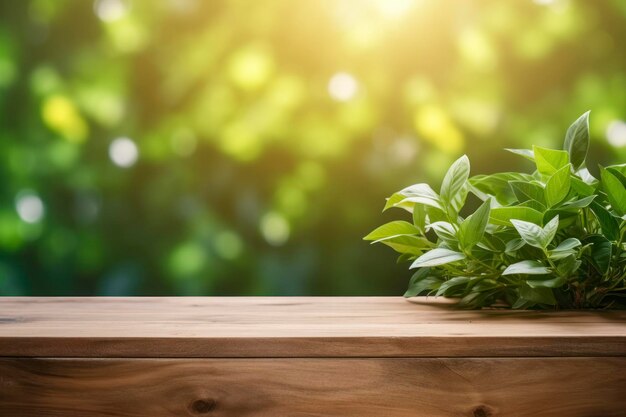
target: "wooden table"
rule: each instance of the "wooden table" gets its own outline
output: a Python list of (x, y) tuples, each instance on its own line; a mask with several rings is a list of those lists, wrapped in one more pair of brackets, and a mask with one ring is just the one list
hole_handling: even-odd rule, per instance
[(489, 416), (626, 417), (626, 312), (459, 311), (446, 306), (416, 304), (397, 297), (200, 298), (0, 298), (0, 416), (14, 417), (29, 416), (151, 416), (344, 416), (485, 417)]

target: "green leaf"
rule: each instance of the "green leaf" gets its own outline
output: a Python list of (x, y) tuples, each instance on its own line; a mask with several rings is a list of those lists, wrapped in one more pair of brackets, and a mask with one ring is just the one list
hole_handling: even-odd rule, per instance
[(413, 261), (418, 255), (413, 254), (409, 253), (401, 253), (398, 257), (396, 261), (397, 265), (398, 264), (409, 261)]
[(432, 245), (426, 238), (407, 235), (400, 235), (383, 239), (372, 243), (381, 243), (390, 247), (401, 254), (420, 255), (426, 250), (430, 249)]
[(544, 247), (547, 247), (551, 243), (555, 236), (559, 226), (559, 216), (557, 215), (552, 218), (543, 228), (544, 238), (544, 243), (545, 241)]
[(618, 164), (616, 165), (611, 165), (606, 167), (606, 169), (609, 169), (613, 171), (617, 171), (621, 173), (622, 175), (626, 176), (626, 164)]
[(534, 162), (534, 155), (533, 150), (527, 149), (519, 149), (505, 148), (505, 150), (514, 154), (522, 156), (529, 160)]
[(529, 200), (519, 204), (519, 206), (524, 207), (528, 207), (535, 210), (539, 212), (544, 212), (544, 216), (545, 218), (545, 214), (546, 206), (545, 205), (533, 200)]
[(383, 209), (385, 211), (391, 208), (395, 207), (400, 208), (412, 213), (415, 204), (410, 202), (406, 202), (402, 203), (402, 202), (406, 197), (398, 193), (395, 193), (386, 199), (386, 203)]
[(419, 230), (420, 234), (424, 234), (426, 226), (426, 211), (424, 206), (416, 204), (413, 209), (413, 213), (412, 217), (414, 226)]
[(529, 287), (533, 288), (558, 288), (562, 286), (567, 282), (567, 278), (563, 276), (557, 276), (550, 279), (539, 279), (527, 280), (526, 283)]
[(566, 258), (570, 256), (576, 255), (576, 251), (572, 250), (567, 250), (563, 251), (550, 251), (549, 254), (549, 259), (555, 261), (553, 260), (558, 260)]
[(542, 249), (545, 247), (544, 244), (543, 229), (535, 224), (521, 220), (511, 219), (511, 222), (524, 241), (530, 245)]
[(519, 287), (519, 293), (520, 297), (526, 300), (531, 301), (542, 304), (552, 305), (556, 304), (556, 300), (553, 293), (551, 289), (547, 288), (532, 288), (529, 286), (525, 285)]
[(594, 214), (600, 225), (602, 233), (610, 240), (617, 240), (619, 233), (619, 224), (616, 218), (604, 207), (596, 201), (594, 201), (590, 204), (590, 208)]
[(384, 211), (392, 207), (400, 207), (412, 213), (415, 203), (422, 204), (440, 209), (442, 209), (439, 195), (427, 184), (421, 183), (419, 184), (415, 184), (405, 188), (389, 197), (383, 210)]
[(581, 180), (587, 184), (592, 185), (598, 182), (598, 180), (591, 174), (587, 168), (583, 166), (583, 167), (579, 169), (576, 173)]
[(410, 268), (430, 267), (435, 266), (441, 265), (465, 259), (465, 255), (459, 252), (458, 252), (443, 248), (436, 248), (427, 252), (422, 255), (417, 259), (413, 263)]
[(563, 241), (555, 248), (551, 251), (564, 251), (573, 249), (577, 247), (581, 246), (581, 242), (576, 238), (568, 238)]
[(564, 211), (570, 210), (577, 213), (579, 209), (587, 207), (591, 204), (596, 197), (596, 195), (592, 195), (590, 196), (580, 199), (566, 202), (557, 208)]
[(578, 212), (573, 211), (569, 211), (557, 209), (550, 209), (544, 213), (543, 221), (547, 224), (548, 220), (555, 218), (557, 215), (559, 218), (559, 228), (565, 228), (574, 225), (579, 218)]
[(469, 216), (461, 223), (459, 231), (459, 239), (462, 247), (466, 250), (470, 249), (482, 239), (489, 219), (490, 207), (491, 200), (487, 200), (472, 214)]
[(616, 175), (606, 169), (601, 169), (601, 176), (602, 186), (607, 195), (612, 208), (617, 212), (620, 217), (626, 214), (626, 188)]
[(406, 187), (397, 193), (406, 197), (419, 196), (439, 201), (439, 195), (433, 190), (431, 186), (425, 183), (419, 183)]
[(555, 150), (534, 146), (533, 149), (537, 169), (542, 176), (546, 177), (550, 177), (557, 171), (565, 166), (569, 163), (569, 159), (567, 151)]
[(535, 183), (526, 181), (510, 181), (509, 184), (519, 202), (524, 202), (529, 200), (538, 202), (545, 205), (544, 191), (543, 187)]
[(572, 255), (576, 254), (575, 248), (581, 246), (581, 242), (576, 238), (568, 238), (563, 241), (555, 248), (549, 251), (549, 258), (553, 260), (557, 260), (565, 258)]
[(458, 213), (463, 206), (468, 192), (468, 188), (467, 181), (469, 177), (470, 169), (470, 164), (468, 156), (464, 155), (453, 163), (447, 172), (442, 182), (441, 189), (441, 201), (446, 208), (449, 215), (454, 218), (458, 215)]
[(570, 164), (569, 164), (557, 170), (553, 175), (552, 174), (546, 183), (546, 186), (544, 190), (545, 194), (545, 199), (548, 207), (552, 207), (559, 203), (568, 195), (570, 188)]
[(485, 305), (489, 305), (493, 300), (493, 296), (496, 291), (483, 290), (485, 291), (479, 291), (473, 288), (473, 291), (466, 295), (459, 301), (458, 305), (459, 307), (468, 309), (473, 308), (479, 308)]
[(577, 271), (582, 262), (576, 259), (575, 255), (570, 255), (559, 262), (557, 266), (557, 271), (559, 275), (564, 277), (568, 277), (572, 275)]
[(427, 290), (432, 290), (438, 288), (441, 282), (441, 280), (433, 276), (430, 268), (421, 268), (413, 274), (409, 282), (408, 288), (403, 297), (410, 297), (419, 295)]
[(373, 241), (377, 242), (382, 240), (401, 235), (415, 235), (420, 233), (419, 229), (412, 224), (405, 221), (393, 221), (380, 226), (363, 238), (364, 240)]
[(512, 172), (505, 172), (488, 175), (476, 175), (469, 179), (471, 191), (483, 201), (492, 196), (501, 204), (506, 205), (514, 203), (516, 199), (515, 195), (509, 185), (511, 181), (529, 182), (533, 180), (532, 176), (527, 174)]
[(526, 243), (523, 239), (519, 238), (515, 238), (507, 242), (506, 245), (505, 251), (507, 254), (511, 254), (522, 248)]
[(512, 206), (510, 207), (495, 207), (491, 209), (490, 216), (490, 223), (495, 225), (512, 226), (511, 219), (516, 219), (538, 224), (542, 224), (543, 218), (542, 213), (529, 207), (519, 206)]
[(502, 273), (502, 275), (524, 274), (527, 275), (541, 275), (550, 273), (550, 269), (546, 267), (538, 261), (528, 260), (524, 260), (508, 266)]
[(610, 172), (616, 177), (618, 178), (624, 187), (626, 187), (626, 174), (624, 174), (619, 170), (614, 167), (606, 167), (605, 169)]
[(578, 178), (574, 177), (570, 179), (571, 181), (571, 188), (580, 196), (585, 197), (594, 195), (596, 188), (592, 185), (586, 183)]
[(609, 270), (612, 253), (612, 244), (604, 235), (591, 235), (586, 237), (583, 241), (584, 244), (591, 244), (591, 260), (593, 264), (598, 270), (600, 273), (605, 274)]
[(431, 223), (439, 221), (446, 221), (447, 217), (443, 210), (428, 206), (425, 206), (424, 208), (426, 212), (428, 221)]
[(448, 246), (455, 247), (458, 245), (457, 232), (453, 225), (448, 222), (442, 221), (436, 221), (438, 222), (431, 223), (428, 227), (433, 230), (439, 239), (447, 244)]
[(473, 290), (482, 292), (494, 289), (501, 287), (501, 284), (496, 281), (492, 279), (488, 279), (485, 278), (481, 279), (475, 284), (472, 287)]
[(441, 284), (436, 294), (437, 296), (444, 295), (450, 296), (449, 291), (450, 289), (467, 284), (470, 280), (470, 277), (460, 276), (458, 277), (454, 277), (441, 283)]
[(512, 224), (526, 243), (530, 245), (544, 250), (554, 237), (558, 226), (558, 216), (556, 216), (543, 228), (533, 223), (514, 219), (511, 220)]
[(482, 238), (476, 245), (477, 247), (493, 252), (504, 252), (506, 244), (501, 238), (495, 235), (488, 233), (484, 233)]
[(397, 206), (403, 207), (404, 203), (405, 204), (413, 203), (411, 205), (415, 204), (419, 204), (433, 207), (438, 209), (443, 210), (443, 209), (439, 202), (434, 200), (418, 196), (412, 196), (410, 197), (406, 197), (397, 204)]
[(568, 152), (570, 160), (573, 166), (574, 171), (578, 171), (585, 163), (589, 145), (589, 110), (582, 115), (568, 128), (564, 142), (564, 150)]

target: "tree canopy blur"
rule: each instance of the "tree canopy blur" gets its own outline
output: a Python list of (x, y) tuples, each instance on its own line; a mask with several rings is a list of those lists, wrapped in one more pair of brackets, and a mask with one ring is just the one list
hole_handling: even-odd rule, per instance
[(626, 151), (626, 1), (514, 0), (437, 1), (433, 0), (95, 0), (0, 1), (0, 294), (73, 295), (175, 294), (180, 295), (332, 295), (402, 294), (409, 274), (404, 265), (394, 266), (394, 254), (361, 241), (361, 237), (391, 214), (380, 214), (386, 195), (408, 184), (440, 180), (450, 162), (465, 153), (471, 157), (473, 174), (532, 167), (500, 150), (504, 147), (559, 146), (569, 122), (590, 108), (593, 153), (589, 165), (625, 162)]

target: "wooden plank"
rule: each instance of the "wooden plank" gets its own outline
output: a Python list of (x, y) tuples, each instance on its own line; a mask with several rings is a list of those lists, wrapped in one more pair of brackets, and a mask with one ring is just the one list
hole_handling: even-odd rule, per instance
[(492, 416), (539, 417), (622, 417), (626, 408), (626, 358), (583, 358), (415, 359), (52, 359), (0, 359), (0, 415), (21, 417), (60, 416), (103, 417), (107, 416), (136, 417), (205, 415), (225, 417), (262, 416), (330, 416), (441, 417), (458, 416), (481, 417)]
[(549, 312), (487, 310), (483, 311), (463, 311), (440, 306), (414, 304), (397, 297), (221, 297), (156, 298), (0, 298), (0, 356), (59, 357), (431, 357), (556, 356), (626, 356), (626, 311), (582, 312), (567, 311)]

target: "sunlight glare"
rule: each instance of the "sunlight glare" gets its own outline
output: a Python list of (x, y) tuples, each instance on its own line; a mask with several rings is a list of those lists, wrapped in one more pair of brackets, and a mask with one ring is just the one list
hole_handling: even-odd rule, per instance
[(330, 80), (328, 86), (328, 92), (332, 98), (338, 101), (348, 101), (355, 97), (359, 89), (358, 83), (354, 76), (345, 72), (340, 72), (333, 75)]
[(414, 8), (418, 0), (370, 0), (373, 6), (379, 13), (385, 17), (395, 19), (400, 18), (407, 14), (410, 10)]

